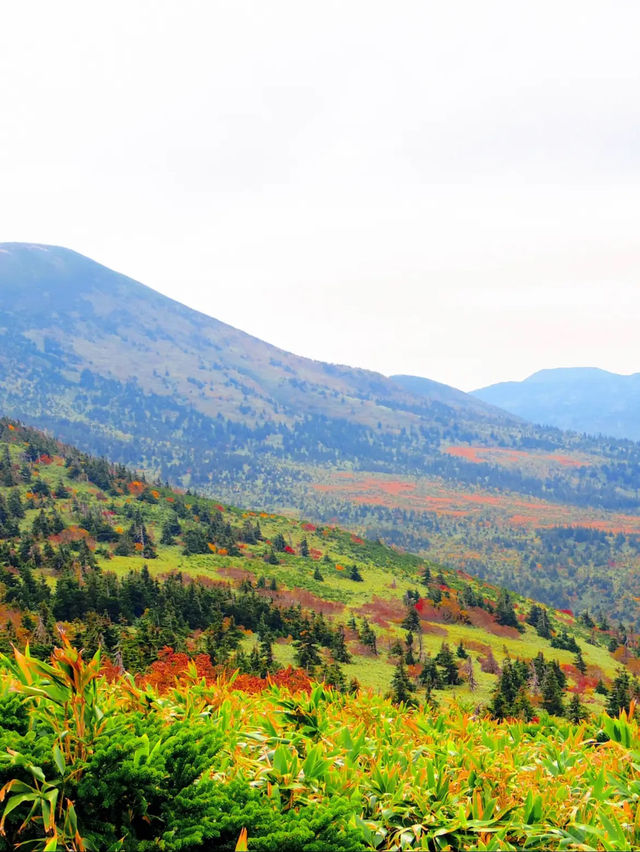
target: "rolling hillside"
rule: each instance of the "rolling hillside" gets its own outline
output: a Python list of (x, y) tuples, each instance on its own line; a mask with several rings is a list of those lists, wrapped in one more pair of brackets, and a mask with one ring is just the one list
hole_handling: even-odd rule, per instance
[(79, 452), (19, 423), (0, 418), (0, 651), (0, 776), (2, 808), (0, 851), (31, 843), (36, 848), (150, 850), (287, 850), (293, 852), (474, 848), (620, 848), (637, 838), (638, 724), (634, 717), (640, 659), (637, 637), (623, 626), (595, 620), (589, 614), (555, 611), (466, 575), (342, 531), (261, 511), (249, 511), (147, 481), (138, 474)]
[(507, 382), (491, 385), (473, 392), (473, 396), (484, 402), (497, 406), (529, 421), (596, 435), (607, 435), (625, 439), (640, 440), (640, 373), (629, 375), (621, 375), (594, 368), (559, 368), (539, 371), (521, 382)]
[(429, 380), (405, 376), (389, 378), (365, 370), (321, 363), (294, 356), (171, 300), (72, 251), (55, 247), (5, 243), (0, 246), (0, 412), (22, 419), (86, 450), (144, 470), (153, 478), (212, 494), (233, 504), (304, 515), (316, 521), (347, 524), (359, 534), (382, 539), (526, 593), (533, 592), (551, 606), (580, 609), (600, 606), (614, 616), (640, 623), (637, 546), (640, 469), (640, 446), (630, 441), (598, 439), (529, 424), (474, 397)]
[[(488, 702), (497, 677), (487, 658), (533, 658), (540, 652), (557, 660), (596, 710), (603, 701), (592, 689), (600, 679), (611, 682), (621, 659), (640, 673), (640, 663), (630, 651), (632, 635), (611, 624), (545, 608), (546, 633), (527, 622), (534, 603), (471, 576), (355, 536), (332, 525), (321, 526), (261, 511), (248, 511), (145, 481), (124, 468), (112, 466), (10, 421), (0, 419), (0, 644), (6, 649), (11, 641), (30, 642), (44, 651), (57, 639), (56, 622), (65, 624), (65, 633), (90, 651), (101, 644), (134, 672), (146, 668), (166, 644), (181, 651), (207, 648), (220, 662), (239, 652), (249, 655), (268, 624), (275, 661), (285, 666), (294, 662), (294, 648), (305, 626), (316, 634), (320, 663), (341, 662), (344, 678), (384, 691), (389, 688), (397, 659), (397, 643), (405, 654), (408, 631), (412, 632), (413, 677), (429, 654), (436, 658), (443, 644), (472, 650), (475, 685), (471, 691), (468, 678), (441, 690), (442, 701), (465, 695), (479, 702)], [(576, 640), (587, 665), (588, 681), (572, 668), (578, 646), (571, 642), (554, 646), (554, 638), (567, 635)], [(336, 652), (336, 626), (342, 625), (341, 653)], [(240, 632), (219, 620), (219, 615), (233, 618)], [(236, 662), (241, 667), (251, 665), (242, 653)]]

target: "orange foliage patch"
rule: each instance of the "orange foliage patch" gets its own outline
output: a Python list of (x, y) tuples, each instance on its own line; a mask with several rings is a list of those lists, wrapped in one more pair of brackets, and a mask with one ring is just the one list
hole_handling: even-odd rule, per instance
[[(144, 675), (137, 675), (136, 682), (141, 686), (152, 686), (162, 693), (174, 687), (182, 681), (195, 677), (199, 680), (203, 679), (208, 683), (212, 683), (221, 678), (225, 678), (227, 674), (223, 668), (213, 665), (208, 654), (200, 654), (192, 658), (183, 653), (175, 653), (171, 647), (165, 647), (159, 653), (158, 658)], [(290, 666), (264, 679), (253, 675), (240, 674), (231, 683), (232, 688), (250, 693), (258, 693), (274, 685), (287, 688), (292, 692), (311, 692), (311, 682), (304, 671)], [(111, 663), (106, 663), (103, 669), (104, 675), (110, 680), (118, 677), (120, 673), (119, 669)]]

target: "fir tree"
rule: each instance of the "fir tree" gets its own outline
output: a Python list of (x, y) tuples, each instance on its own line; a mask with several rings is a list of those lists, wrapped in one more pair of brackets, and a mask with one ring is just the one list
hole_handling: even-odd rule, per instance
[(568, 719), (574, 724), (578, 724), (589, 715), (580, 701), (578, 694), (576, 692), (569, 702), (566, 713)]
[(551, 715), (561, 716), (565, 713), (562, 699), (562, 687), (557, 677), (556, 670), (552, 664), (547, 669), (542, 685), (542, 707)]
[(363, 582), (363, 578), (356, 564), (350, 565), (350, 567), (348, 576), (350, 580), (357, 582)]
[(415, 657), (413, 651), (413, 647), (414, 639), (413, 635), (410, 630), (406, 636), (406, 646), (405, 661), (407, 665), (415, 665)]
[(415, 604), (412, 602), (402, 623), (402, 626), (405, 630), (416, 633), (420, 632), (420, 619)]
[(378, 655), (377, 646), (377, 638), (367, 619), (363, 619), (360, 634), (360, 639), (363, 644), (371, 648), (375, 655)]
[(434, 659), (428, 654), (423, 664), (422, 670), (418, 678), (420, 683), (426, 688), (427, 696), (431, 694), (432, 690), (441, 688), (443, 684), (441, 675)]
[(517, 618), (511, 596), (505, 588), (500, 591), (496, 607), (496, 619), (499, 625), (515, 627), (521, 631), (522, 628)]
[(439, 651), (435, 658), (435, 661), (442, 671), (442, 679), (446, 685), (458, 685), (460, 680), (457, 662), (448, 644), (449, 643), (443, 642)]
[(403, 659), (400, 658), (395, 668), (394, 674), (391, 683), (391, 699), (394, 704), (407, 704), (413, 701), (412, 697), (413, 689), (413, 685), (407, 673)]
[(343, 625), (339, 625), (334, 633), (331, 648), (333, 657), (337, 662), (348, 663), (351, 661), (351, 655), (347, 648), (346, 643), (345, 630)]
[(294, 646), (296, 650), (295, 655), (296, 664), (308, 672), (312, 673), (316, 667), (320, 664), (321, 660), (317, 645), (310, 629), (304, 627), (300, 632), (299, 638), (293, 641)]
[(630, 677), (627, 671), (623, 669), (619, 669), (616, 677), (611, 687), (607, 701), (607, 712), (610, 716), (615, 717), (619, 715), (622, 710), (627, 710), (631, 702)]

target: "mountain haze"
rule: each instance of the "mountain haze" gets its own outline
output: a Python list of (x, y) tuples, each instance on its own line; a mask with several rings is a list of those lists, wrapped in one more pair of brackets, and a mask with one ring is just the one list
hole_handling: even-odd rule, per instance
[(558, 368), (538, 371), (523, 381), (499, 383), (474, 391), (473, 395), (480, 400), (499, 407), (515, 415), (536, 423), (545, 424), (595, 435), (601, 434), (640, 441), (640, 373), (622, 375), (595, 368)]

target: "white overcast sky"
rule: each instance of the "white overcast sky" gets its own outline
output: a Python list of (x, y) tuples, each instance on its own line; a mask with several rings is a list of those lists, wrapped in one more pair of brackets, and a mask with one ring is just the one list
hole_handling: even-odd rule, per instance
[(554, 366), (598, 366), (627, 374), (640, 368), (640, 2), (566, 2), (462, 2), (221, 0), (144, 0), (7, 2), (0, 13), (0, 241), (46, 242), (71, 247), (174, 298), (298, 354), (394, 373), (422, 375), (468, 389)]

